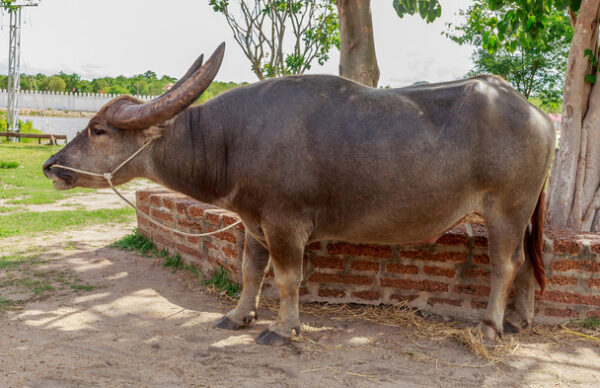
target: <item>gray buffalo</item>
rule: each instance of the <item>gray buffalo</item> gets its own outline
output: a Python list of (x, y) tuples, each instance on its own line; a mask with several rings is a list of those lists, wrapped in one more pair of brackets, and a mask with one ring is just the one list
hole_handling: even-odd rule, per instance
[[(358, 243), (399, 244), (431, 241), (472, 213), (480, 214), (488, 227), (491, 270), (491, 293), (480, 326), (485, 337), (493, 341), (502, 334), (505, 324), (519, 329), (533, 324), (535, 278), (543, 289), (544, 271), (541, 256), (543, 221), (543, 190), (554, 150), (555, 134), (551, 120), (499, 77), (486, 75), (458, 81), (393, 89), (373, 89), (336, 76), (308, 75), (270, 79), (226, 92), (202, 105), (190, 106), (211, 83), (221, 64), (225, 48), (222, 44), (203, 66), (201, 57), (172, 89), (148, 104), (129, 96), (118, 97), (106, 104), (65, 148), (48, 159), (42, 169), (58, 190), (80, 187), (108, 187), (105, 179), (54, 166), (60, 165), (101, 174), (110, 171), (148, 142), (152, 143), (114, 175), (114, 184), (123, 184), (136, 177), (144, 177), (197, 199), (238, 213), (246, 229), (243, 265), (243, 289), (238, 305), (215, 325), (220, 328), (238, 330), (256, 320), (259, 294), (268, 265), (272, 263), (280, 297), (278, 318), (256, 338), (258, 343), (274, 345), (287, 343), (300, 326), (298, 307), (304, 247), (312, 241), (332, 239)], [(516, 309), (504, 318), (507, 298), (515, 282)]]

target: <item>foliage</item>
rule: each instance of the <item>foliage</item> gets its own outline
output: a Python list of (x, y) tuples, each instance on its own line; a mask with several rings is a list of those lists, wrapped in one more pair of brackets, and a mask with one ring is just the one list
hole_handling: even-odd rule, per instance
[(551, 45), (557, 35), (553, 28), (556, 23), (557, 10), (565, 12), (568, 10), (574, 13), (578, 11), (582, 0), (487, 0), (489, 8), (494, 13), (485, 19), (485, 30), (482, 36), (482, 42), (483, 48), (491, 52), (503, 47), (512, 52), (519, 47), (537, 47), (542, 50), (546, 50), (546, 44)]
[(569, 48), (573, 33), (569, 17), (565, 11), (554, 10), (549, 13), (546, 24), (548, 30), (543, 45), (528, 40), (526, 45), (520, 40), (513, 40), (510, 46), (494, 46), (493, 50), (484, 48), (486, 40), (489, 47), (488, 21), (501, 16), (501, 11), (489, 9), (488, 0), (475, 0), (467, 10), (462, 10), (458, 13), (465, 18), (464, 23), (457, 25), (448, 24), (449, 31), (444, 35), (461, 45), (468, 44), (476, 47), (473, 54), (474, 69), (467, 75), (482, 73), (491, 73), (501, 75), (506, 79), (527, 98), (536, 97), (544, 104), (549, 106), (561, 100), (562, 90)]
[(60, 77), (55, 75), (51, 77), (48, 81), (48, 85), (47, 87), (49, 91), (58, 92), (64, 92), (64, 91), (66, 87), (66, 82)]
[(438, 0), (393, 0), (393, 6), (400, 18), (404, 17), (406, 15), (413, 15), (417, 13), (428, 23), (432, 22), (436, 19), (441, 16), (441, 6)]
[(14, 161), (10, 161), (0, 160), (0, 169), (6, 169), (17, 168), (19, 165), (19, 163)]
[(139, 232), (137, 228), (132, 233), (111, 244), (111, 247), (117, 248), (122, 250), (131, 251), (136, 251), (145, 256), (154, 256), (158, 255), (158, 251), (156, 245), (148, 238)]
[[(227, 22), (234, 33), (234, 37), (251, 63), (252, 70), (259, 79), (284, 75), (301, 74), (311, 68), (311, 63), (316, 59), (319, 64), (324, 64), (329, 58), (329, 51), (334, 46), (339, 48), (339, 27), (334, 3), (330, 0), (240, 0), (234, 8), (228, 0), (208, 0), (214, 11), (225, 16)], [(286, 35), (286, 31), (291, 31), (292, 36)], [(293, 44), (287, 48), (288, 42)]]
[(219, 268), (215, 268), (213, 276), (205, 281), (205, 285), (212, 286), (219, 292), (224, 292), (228, 295), (235, 298), (240, 291), (240, 287), (239, 284), (233, 281), (231, 275), (230, 271), (220, 266)]

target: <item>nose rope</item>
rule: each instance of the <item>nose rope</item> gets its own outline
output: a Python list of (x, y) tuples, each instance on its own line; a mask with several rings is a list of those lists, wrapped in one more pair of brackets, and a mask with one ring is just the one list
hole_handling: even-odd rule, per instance
[(156, 221), (142, 211), (134, 204), (117, 191), (112, 182), (113, 176), (124, 166), (129, 162), (150, 144), (153, 140), (150, 140), (143, 145), (134, 153), (115, 168), (112, 172), (103, 174), (86, 171), (58, 164), (51, 165), (51, 168), (60, 168), (91, 176), (101, 177), (107, 180), (111, 188), (119, 197), (133, 208), (146, 219), (156, 225), (176, 233), (192, 237), (203, 237), (213, 235), (234, 227), (242, 222), (240, 220), (221, 229), (215, 231), (202, 233), (186, 233), (164, 225)]

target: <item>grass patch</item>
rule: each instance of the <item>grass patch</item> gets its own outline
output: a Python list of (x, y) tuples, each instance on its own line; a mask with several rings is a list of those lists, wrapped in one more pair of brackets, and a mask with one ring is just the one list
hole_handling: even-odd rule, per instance
[(0, 238), (16, 235), (45, 231), (54, 231), (100, 223), (117, 223), (128, 222), (132, 220), (136, 210), (127, 207), (122, 209), (101, 209), (88, 211), (78, 210), (53, 211), (39, 212), (19, 212), (0, 215)]
[(20, 204), (42, 204), (51, 203), (78, 193), (91, 192), (95, 190), (79, 188), (67, 191), (58, 191), (53, 188), (51, 181), (44, 176), (42, 170), (43, 163), (53, 154), (59, 151), (63, 147), (57, 146), (48, 146), (32, 144), (12, 143), (2, 143), (0, 146), (0, 160), (10, 161), (18, 164), (20, 168), (0, 168), (0, 199), (12, 199), (11, 203)]
[(600, 317), (589, 317), (585, 319), (573, 321), (574, 325), (582, 328), (594, 331), (596, 331), (600, 330)]
[(216, 290), (220, 292), (224, 292), (228, 295), (232, 297), (238, 297), (240, 290), (240, 285), (232, 280), (230, 271), (220, 266), (220, 268), (215, 268), (213, 276), (205, 281), (205, 285), (209, 286), (213, 286)]
[(72, 289), (78, 291), (92, 291), (94, 288), (95, 287), (90, 285), (86, 285), (75, 283), (70, 286), (71, 288)]
[(12, 308), (17, 305), (17, 302), (13, 301), (9, 299), (4, 298), (0, 296), (0, 315), (4, 314), (6, 312)]
[(8, 169), (17, 168), (19, 165), (19, 163), (14, 161), (8, 161), (0, 160), (0, 169)]
[(35, 264), (43, 263), (44, 262), (39, 260), (37, 255), (32, 256), (18, 255), (12, 256), (4, 256), (0, 257), (0, 270), (4, 270), (14, 268), (26, 264), (34, 265)]
[(116, 248), (123, 250), (130, 251), (135, 251), (147, 257), (152, 256), (158, 256), (159, 253), (155, 244), (149, 239), (138, 231), (137, 227), (132, 234), (128, 235), (117, 241), (112, 244), (111, 243), (111, 247)]
[(211, 287), (219, 292), (223, 292), (232, 297), (238, 297), (241, 289), (240, 285), (233, 281), (230, 271), (222, 267), (214, 269), (214, 274), (206, 280), (203, 275), (195, 266), (184, 264), (179, 254), (172, 255), (169, 251), (165, 249), (159, 250), (153, 241), (149, 238), (140, 233), (137, 227), (132, 233), (111, 244), (112, 247), (128, 251), (135, 251), (147, 257), (157, 257), (163, 259), (162, 263), (163, 267), (169, 267), (176, 271), (181, 269), (192, 272), (198, 276), (203, 284)]

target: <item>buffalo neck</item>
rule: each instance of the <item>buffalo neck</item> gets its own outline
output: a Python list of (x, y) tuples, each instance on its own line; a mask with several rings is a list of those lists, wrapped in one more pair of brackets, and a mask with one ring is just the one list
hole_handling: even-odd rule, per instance
[(151, 151), (151, 158), (146, 169), (146, 177), (174, 190), (201, 201), (227, 207), (225, 199), (232, 190), (231, 173), (234, 158), (232, 154), (234, 147), (227, 123), (217, 120), (211, 111), (203, 106), (196, 106), (187, 109), (178, 115), (160, 138), (156, 139)]

